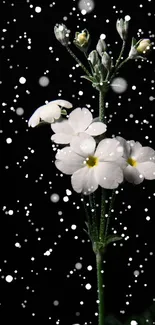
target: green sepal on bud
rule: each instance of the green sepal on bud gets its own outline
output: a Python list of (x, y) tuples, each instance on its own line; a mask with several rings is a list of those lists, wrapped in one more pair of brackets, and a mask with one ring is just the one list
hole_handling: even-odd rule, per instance
[(105, 41), (101, 38), (100, 38), (97, 44), (96, 49), (100, 56), (102, 57), (103, 52), (105, 52), (107, 47)]
[(61, 115), (65, 115), (66, 116), (67, 115), (67, 111), (64, 109), (61, 110)]
[(111, 58), (107, 52), (104, 52), (102, 55), (101, 61), (103, 65), (106, 69), (108, 71), (110, 71), (112, 66), (112, 63)]
[(57, 40), (64, 46), (68, 46), (69, 42), (69, 38), (70, 30), (66, 29), (68, 28), (63, 24), (56, 24), (54, 27), (54, 33)]
[(150, 39), (141, 39), (137, 42), (135, 38), (132, 38), (132, 42), (130, 51), (128, 56), (130, 60), (131, 59), (136, 59), (140, 58), (145, 59), (145, 56), (150, 52), (152, 44), (151, 43)]
[(87, 52), (88, 48), (90, 44), (90, 35), (87, 29), (85, 29), (80, 33), (81, 32), (77, 32), (75, 33), (75, 37), (73, 41), (73, 42), (76, 46), (79, 49), (83, 52)]
[(130, 21), (125, 20), (121, 18), (122, 19), (117, 19), (116, 24), (116, 28), (118, 33), (123, 41), (125, 41), (127, 37), (129, 22)]

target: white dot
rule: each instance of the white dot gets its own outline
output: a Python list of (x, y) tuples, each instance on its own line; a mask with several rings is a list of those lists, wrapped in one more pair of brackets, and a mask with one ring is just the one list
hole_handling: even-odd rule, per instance
[(7, 275), (5, 279), (7, 283), (8, 282), (9, 283), (13, 281), (13, 277), (11, 275)]
[(138, 323), (134, 320), (132, 320), (130, 324), (131, 325), (138, 325)]
[(92, 286), (88, 283), (88, 284), (85, 285), (85, 288), (88, 290), (90, 290)]
[(42, 7), (37, 6), (35, 9), (36, 13), (40, 13), (42, 9), (40, 8)]
[(16, 114), (20, 116), (24, 114), (24, 109), (20, 107), (19, 106), (16, 110)]
[(6, 141), (8, 144), (12, 143), (12, 139), (11, 138), (7, 138)]
[(71, 228), (73, 230), (74, 230), (78, 227), (76, 225), (72, 225)]
[(49, 78), (45, 76), (43, 76), (39, 78), (39, 82), (40, 86), (44, 87), (48, 86), (50, 81), (49, 82)]
[(8, 213), (9, 215), (13, 215), (14, 211), (13, 213), (13, 210), (9, 210)]
[(26, 78), (24, 77), (20, 77), (19, 81), (21, 84), (25, 84), (26, 82)]
[(131, 19), (132, 18), (128, 15), (125, 16), (125, 21), (130, 21)]
[(83, 95), (83, 91), (79, 91), (79, 95), (82, 96)]
[(106, 36), (105, 34), (101, 34), (100, 37), (101, 40), (103, 40), (107, 37)]
[(53, 203), (57, 203), (60, 199), (60, 197), (57, 193), (53, 193), (50, 197), (50, 199)]
[(125, 79), (121, 78), (114, 78), (111, 84), (111, 88), (112, 88), (114, 92), (118, 93), (122, 93), (125, 92), (128, 86), (127, 81)]
[(18, 243), (15, 243), (15, 247), (21, 248), (21, 247), (20, 243), (16, 242)]

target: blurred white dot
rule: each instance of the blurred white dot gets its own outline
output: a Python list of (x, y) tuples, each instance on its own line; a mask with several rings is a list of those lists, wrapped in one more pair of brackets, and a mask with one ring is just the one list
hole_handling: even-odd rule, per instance
[(7, 138), (6, 141), (8, 144), (12, 143), (12, 139), (11, 138)]
[(70, 201), (69, 200), (68, 196), (64, 196), (66, 197), (63, 197), (63, 201), (66, 202)]
[(121, 78), (114, 78), (111, 84), (111, 88), (112, 88), (114, 92), (118, 93), (122, 93), (125, 92), (128, 86), (127, 81), (125, 79)]
[(42, 9), (40, 8), (42, 7), (37, 6), (35, 9), (36, 13), (40, 13)]
[(78, 4), (78, 7), (81, 12), (82, 15), (86, 15), (84, 14), (91, 12), (94, 8), (95, 5), (93, 0), (87, 0), (89, 1), (81, 0), (80, 0)]
[(58, 306), (59, 305), (59, 301), (56, 300), (53, 302), (54, 306)]
[(92, 266), (90, 265), (86, 268), (90, 271), (92, 270)]
[(45, 87), (49, 85), (49, 78), (45, 76), (43, 76), (39, 78), (39, 82), (40, 86)]
[(75, 264), (75, 268), (78, 270), (80, 270), (82, 268), (82, 264), (78, 262), (78, 263)]
[(24, 77), (20, 77), (19, 81), (21, 84), (25, 84), (26, 82), (26, 78)]
[(134, 275), (135, 277), (139, 276), (139, 273), (141, 273), (137, 270), (134, 271)]
[(24, 114), (24, 109), (20, 107), (19, 106), (16, 110), (16, 114), (20, 116)]
[(60, 197), (57, 193), (53, 193), (50, 197), (50, 199), (53, 203), (57, 203), (60, 199)]
[(13, 277), (11, 275), (7, 275), (5, 278), (6, 282), (8, 282), (9, 283), (13, 281)]

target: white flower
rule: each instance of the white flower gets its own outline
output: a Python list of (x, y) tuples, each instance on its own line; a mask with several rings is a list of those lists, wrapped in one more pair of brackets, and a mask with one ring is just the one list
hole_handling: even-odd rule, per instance
[(82, 193), (86, 195), (90, 194), (96, 190), (99, 184), (102, 188), (111, 189), (117, 188), (119, 184), (123, 181), (123, 174), (122, 170), (116, 161), (122, 156), (123, 152), (123, 148), (120, 144), (116, 139), (104, 139), (100, 142), (95, 151), (96, 143), (94, 138), (89, 135), (85, 133), (80, 133), (79, 136), (75, 136), (72, 140), (70, 146), (65, 147), (57, 152), (55, 164), (58, 169), (65, 174), (71, 175), (71, 181), (73, 189), (78, 193)]
[(118, 136), (116, 138), (124, 148), (124, 151), (123, 156), (126, 162), (126, 163), (123, 168), (124, 176), (127, 181), (131, 183), (138, 184), (140, 184), (144, 179), (151, 180), (155, 179), (155, 152), (152, 148), (145, 146), (147, 147), (142, 147), (142, 146), (139, 142), (131, 141), (127, 141), (123, 138)]
[(61, 115), (61, 107), (70, 108), (72, 108), (72, 104), (70, 102), (60, 99), (62, 100), (56, 100), (52, 101), (45, 105), (39, 107), (33, 114), (30, 118), (28, 122), (28, 126), (34, 127), (38, 125), (40, 123), (40, 119), (41, 120), (48, 123), (53, 123), (55, 119), (59, 119)]
[(66, 144), (70, 143), (73, 137), (81, 132), (84, 132), (90, 135), (95, 136), (99, 135), (105, 132), (106, 130), (106, 126), (104, 123), (100, 122), (93, 122), (93, 117), (91, 112), (86, 108), (76, 108), (69, 114), (69, 118), (66, 120), (64, 119), (51, 125), (52, 130), (56, 133), (50, 138), (56, 143), (62, 144)]

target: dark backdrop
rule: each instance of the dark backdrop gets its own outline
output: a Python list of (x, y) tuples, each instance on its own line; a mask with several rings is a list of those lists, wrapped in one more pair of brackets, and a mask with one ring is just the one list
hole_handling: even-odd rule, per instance
[[(79, 78), (83, 72), (78, 68), (73, 68), (76, 64), (64, 48), (54, 37), (53, 28), (56, 23), (65, 23), (71, 31), (72, 40), (75, 32), (87, 28), (92, 36), (91, 50), (94, 49), (101, 33), (106, 34), (106, 41), (116, 60), (121, 46), (121, 41), (115, 29), (116, 20), (127, 15), (131, 15), (129, 38), (125, 52), (126, 56), (130, 48), (131, 37), (143, 38), (150, 37), (154, 43), (154, 18), (153, 1), (132, 2), (96, 1), (94, 10), (83, 16), (78, 7), (78, 1), (57, 1), (53, 2), (24, 1), (1, 1), (1, 38), (0, 129), (1, 175), (0, 179), (1, 193), (0, 199), (1, 209), (0, 240), (0, 324), (6, 324), (10, 319), (14, 323), (31, 321), (35, 325), (39, 321), (43, 324), (97, 324), (97, 303), (95, 257), (86, 234), (83, 230), (85, 217), (79, 195), (72, 191), (69, 175), (62, 177), (54, 165), (55, 148), (50, 139), (52, 135), (50, 125), (45, 125), (29, 130), (27, 122), (36, 108), (48, 101), (60, 98), (73, 102), (73, 107), (83, 107), (88, 104), (94, 109), (94, 116), (97, 116), (98, 104), (98, 94), (88, 81)], [(152, 305), (155, 298), (155, 290), (154, 279), (155, 223), (154, 219), (155, 181), (145, 181), (137, 187), (127, 184), (120, 186), (110, 226), (120, 234), (124, 233), (126, 241), (109, 246), (105, 259), (105, 313), (114, 315), (123, 323), (129, 319), (135, 319), (133, 315), (143, 314)], [(154, 109), (154, 74), (155, 68), (154, 49), (146, 62), (132, 60), (121, 69), (120, 76), (128, 82), (128, 88), (123, 94), (117, 94), (111, 88), (106, 98), (108, 105), (106, 112), (108, 124), (108, 136), (120, 135), (127, 139), (141, 142), (143, 146), (150, 146), (155, 149), (154, 131), (155, 127)], [(44, 87), (39, 84), (39, 78), (45, 75), (49, 80), (49, 85)], [(72, 48), (78, 57), (86, 63), (85, 59), (73, 45)], [(58, 194), (58, 203), (52, 202), (51, 197), (53, 193)], [(22, 76), (27, 80), (23, 85), (19, 80)], [(36, 6), (42, 8), (39, 13), (35, 11)], [(19, 115), (19, 108), (23, 108), (23, 114)], [(91, 284), (91, 290), (87, 289), (86, 284)], [(150, 314), (148, 310), (148, 320), (151, 325)], [(83, 91), (83, 96), (79, 95), (79, 90)], [(135, 91), (131, 86), (136, 86)]]

